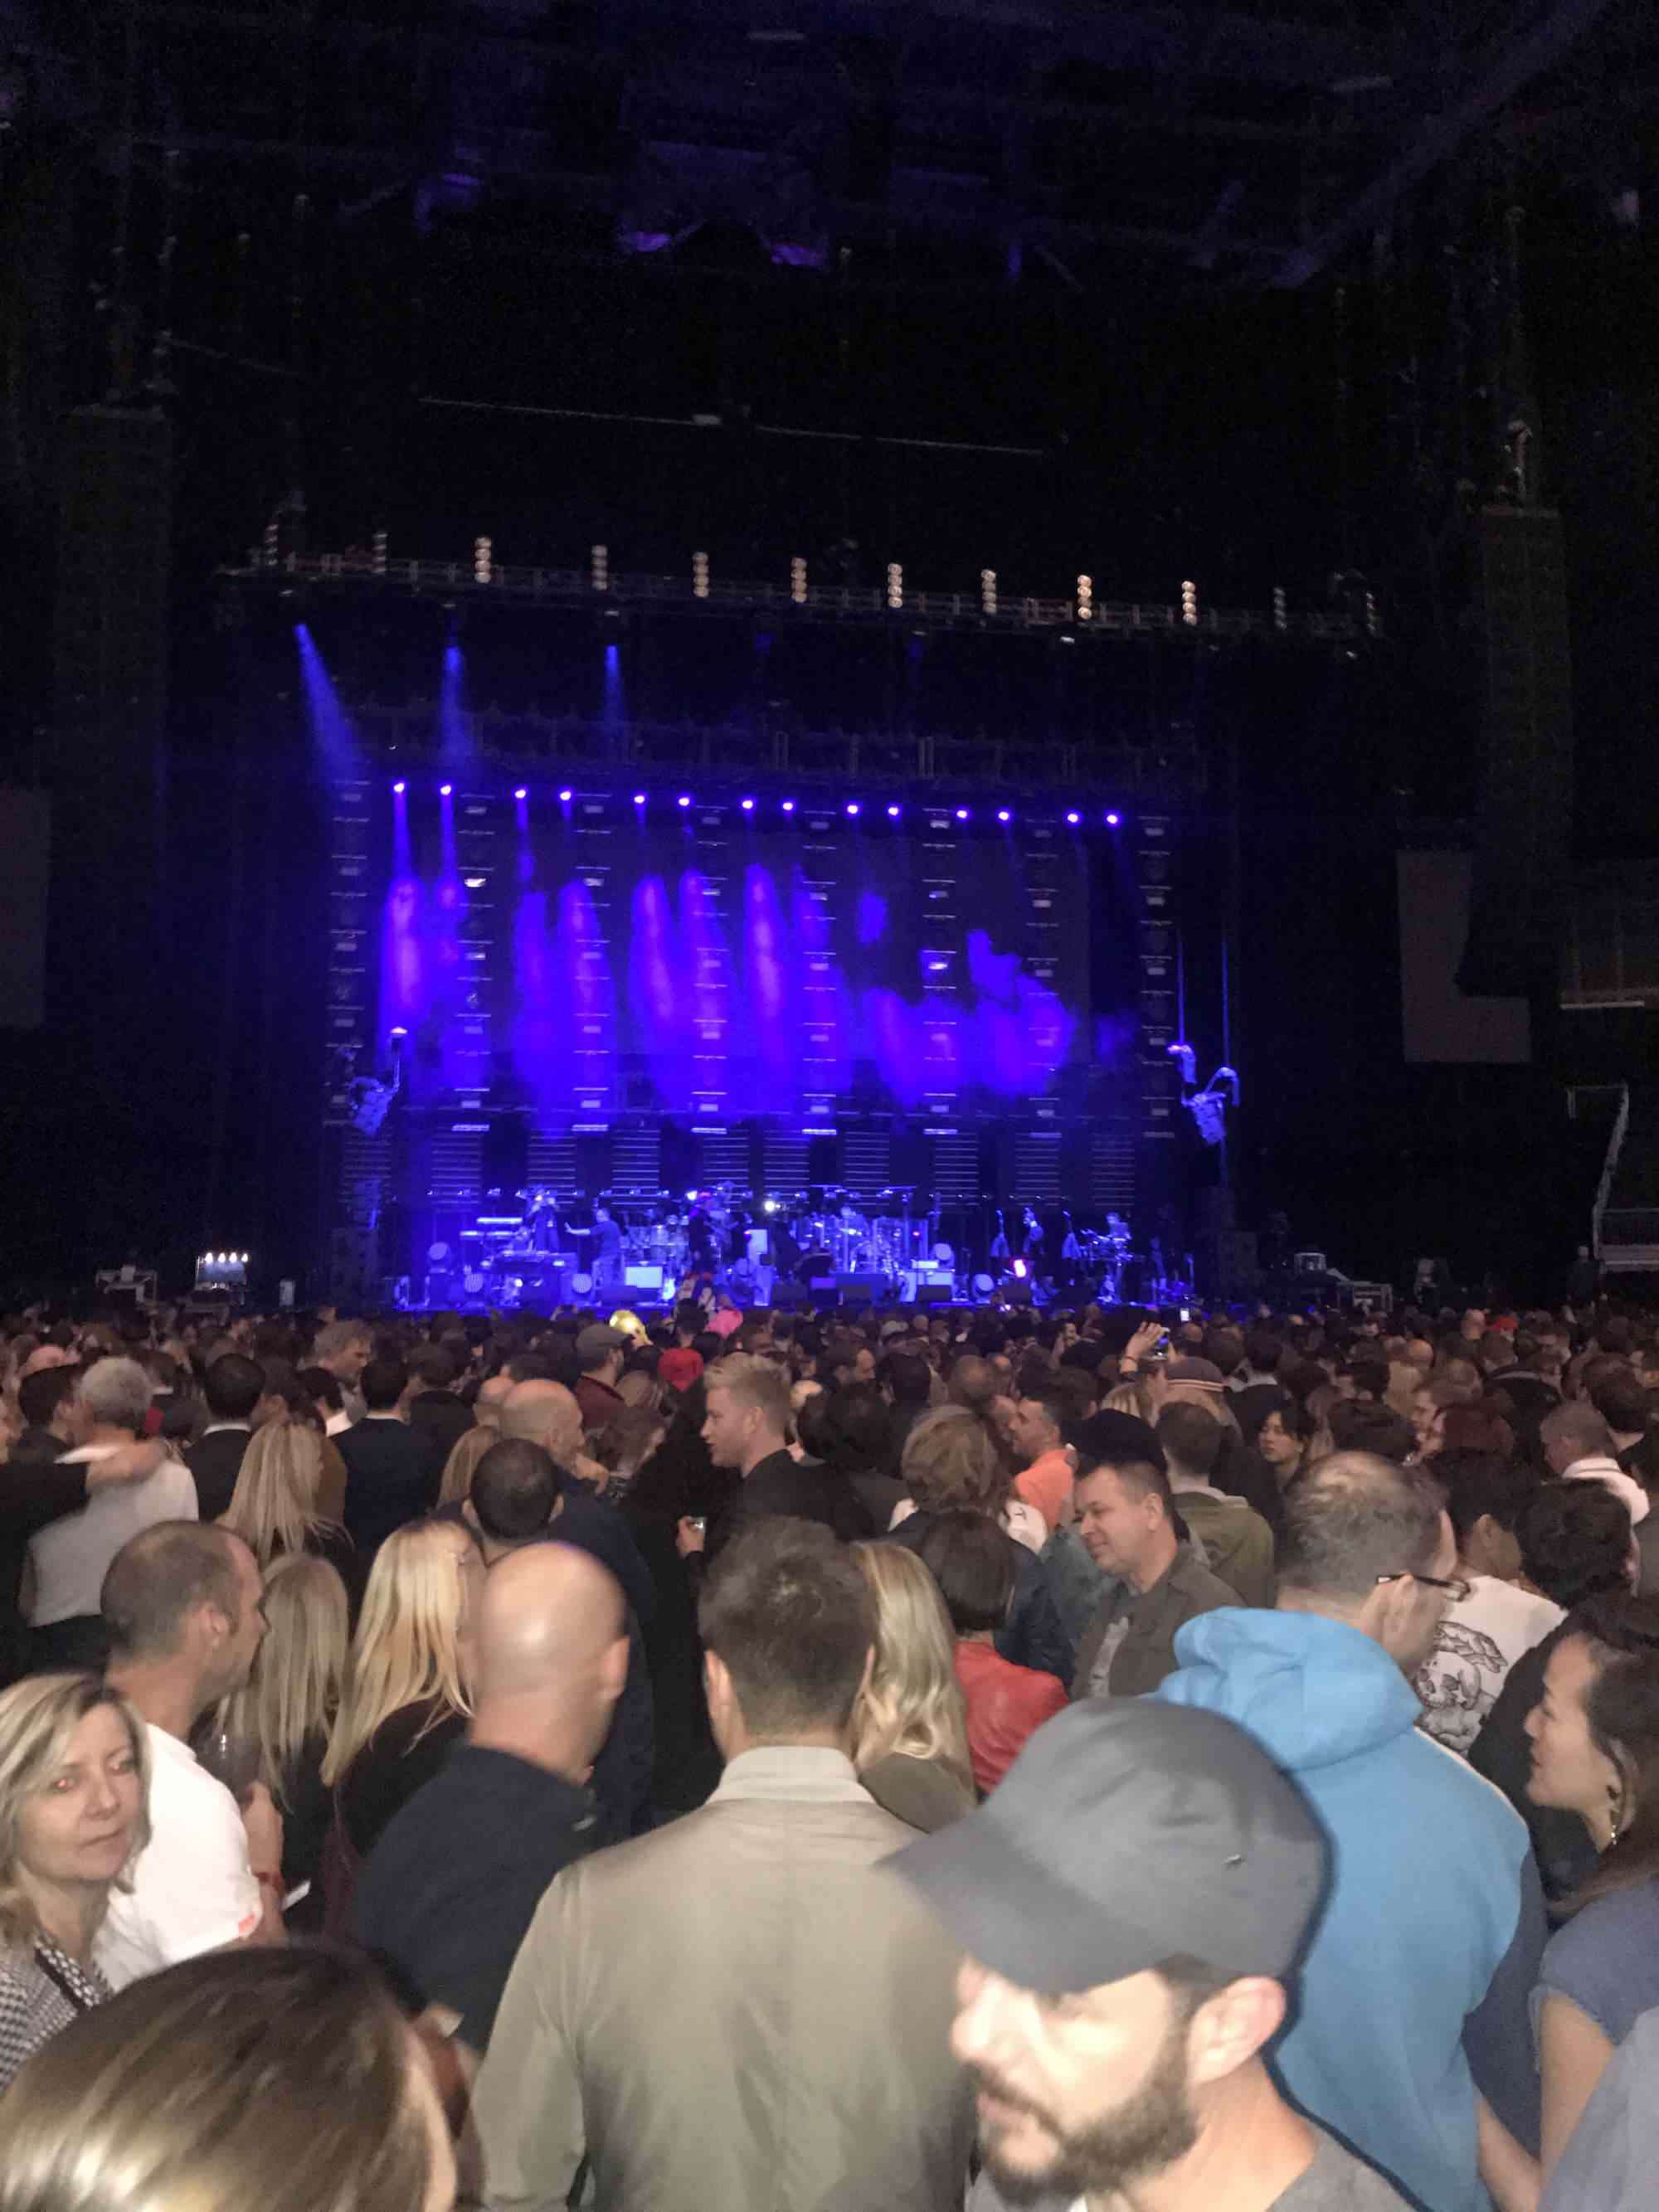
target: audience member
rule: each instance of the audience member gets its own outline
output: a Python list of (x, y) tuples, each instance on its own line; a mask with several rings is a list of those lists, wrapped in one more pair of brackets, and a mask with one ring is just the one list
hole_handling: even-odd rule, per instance
[(103, 1585), (102, 1608), (110, 1644), (107, 1681), (130, 1701), (145, 1723), (149, 1764), (147, 1804), (149, 1838), (132, 1866), (131, 1885), (114, 1893), (94, 1946), (97, 1963), (113, 1988), (210, 1948), (235, 1942), (282, 1942), (282, 1824), (267, 1789), (256, 1780), (241, 1807), (226, 1786), (200, 1765), (187, 1740), (203, 1714), (247, 1681), (264, 1631), (262, 1585), (254, 1557), (241, 1540), (216, 1527), (182, 1522), (160, 1524), (131, 1539), (111, 1565)]
[[(196, 1486), (184, 1464), (168, 1455), (143, 1479), (90, 1487), (83, 1510), (54, 1521), (31, 1537), (27, 1555), (33, 1582), (34, 1663), (41, 1668), (101, 1666), (107, 1647), (99, 1603), (105, 1572), (128, 1540), (153, 1524), (197, 1517)], [(70, 1413), (80, 1441), (56, 1463), (57, 1471), (82, 1463), (91, 1468), (130, 1452), (141, 1442), (150, 1401), (149, 1379), (137, 1361), (106, 1357), (85, 1369), (76, 1387)]]
[(711, 1562), (721, 1549), (762, 1519), (781, 1516), (821, 1523), (845, 1540), (874, 1533), (870, 1514), (845, 1480), (824, 1468), (804, 1466), (791, 1456), (787, 1446), (790, 1412), (788, 1380), (782, 1368), (753, 1355), (735, 1353), (720, 1359), (707, 1376), (703, 1435), (715, 1463), (738, 1471), (744, 1485), (718, 1526), (709, 1531), (706, 1551)]
[(1593, 1405), (1583, 1400), (1570, 1400), (1544, 1417), (1539, 1432), (1544, 1456), (1553, 1474), (1563, 1480), (1598, 1480), (1624, 1501), (1634, 1527), (1648, 1516), (1650, 1503), (1643, 1485), (1621, 1468), (1613, 1453), (1613, 1436), (1606, 1420)]
[(1056, 1676), (1011, 1663), (997, 1654), (993, 1638), (1006, 1621), (1014, 1593), (1018, 1552), (1012, 1538), (983, 1514), (959, 1509), (933, 1514), (917, 1547), (917, 1555), (938, 1583), (956, 1640), (953, 1663), (963, 1697), (973, 1781), (982, 1796), (996, 1787), (1030, 1735), (1066, 1704), (1067, 1690)]
[(462, 1506), (470, 1494), (472, 1474), (480, 1459), (500, 1438), (501, 1431), (497, 1420), (477, 1423), (460, 1437), (451, 1450), (443, 1468), (435, 1510), (441, 1514), (447, 1508)]
[(469, 1617), (483, 1569), (476, 1547), (463, 1528), (431, 1520), (398, 1528), (382, 1544), (371, 1571), (353, 1649), (348, 1685), (321, 1770), (322, 1783), (335, 1794), (334, 1837), (343, 1863), (330, 1869), (330, 1925), (340, 1926), (359, 1862), (367, 1857), (396, 1811), (436, 1772), (465, 1730), (470, 1711)]
[(1457, 1575), (1467, 1585), (1467, 1595), (1455, 1599), (1442, 1617), (1434, 1648), (1414, 1680), (1425, 1708), (1422, 1726), (1449, 1749), (1467, 1754), (1516, 1662), (1561, 1623), (1562, 1609), (1549, 1599), (1518, 1587), (1522, 1556), (1515, 1527), (1532, 1487), (1528, 1477), (1498, 1456), (1448, 1448), (1426, 1462), (1425, 1470), (1442, 1486), (1457, 1548)]
[(313, 1365), (301, 1370), (297, 1377), (301, 1386), (310, 1397), (326, 1439), (332, 1441), (351, 1425), (350, 1416), (345, 1408), (343, 1390), (337, 1378), (327, 1370)]
[(216, 1522), (228, 1507), (258, 1411), (265, 1395), (263, 1371), (257, 1362), (235, 1351), (225, 1351), (208, 1364), (202, 1390), (209, 1419), (200, 1437), (185, 1455), (197, 1488), (199, 1518)]
[(326, 1559), (302, 1553), (277, 1557), (263, 1578), (266, 1628), (247, 1686), (221, 1704), (215, 1718), (232, 1736), (250, 1736), (258, 1750), (259, 1774), (283, 1820), (282, 1871), (289, 1893), (310, 1884), (309, 1893), (288, 1907), (284, 1918), (291, 1929), (315, 1930), (324, 1923), (323, 1864), (333, 1817), (332, 1796), (321, 1781), (321, 1769), (344, 1691), (349, 1657), (349, 1613), (347, 1590), (338, 1572)]
[[(629, 1662), (623, 1601), (616, 1580), (584, 1553), (558, 1543), (532, 1545), (503, 1557), (486, 1576), (478, 1613), (476, 1698), (465, 1740), (391, 1820), (362, 1872), (354, 1912), (359, 1940), (389, 1960), (421, 1996), (458, 2014), (461, 2038), (482, 2054), (514, 1960), (550, 1881), (596, 1839), (597, 1820), (586, 1779), (610, 1728)], [(534, 1448), (509, 1443), (496, 1449), (523, 1452)]]
[[(947, 2209), (959, 2203), (972, 2130), (967, 2087), (946, 2045), (957, 1953), (926, 1911), (880, 1863), (914, 1835), (861, 1788), (848, 1758), (854, 1709), (872, 1655), (876, 1608), (857, 1564), (823, 1527), (783, 1518), (744, 1530), (711, 1567), (701, 1604), (710, 1712), (728, 1767), (710, 1803), (663, 1831), (569, 1866), (549, 1888), (511, 1973), (473, 2101), (491, 2207), (561, 2203), (586, 2157), (599, 2207), (686, 2212), (776, 2202), (783, 2164), (793, 2202)], [(693, 1992), (693, 2028), (664, 1990)]]
[(1527, 1719), (1532, 1752), (1529, 1793), (1535, 1802), (1578, 1817), (1600, 1863), (1567, 1903), (1568, 1920), (1549, 1941), (1540, 1968), (1538, 2035), (1542, 2086), (1542, 2160), (1546, 2176), (1556, 2166), (1609, 2060), (1640, 2015), (1659, 2005), (1659, 1600), (1621, 1595), (1595, 1600), (1571, 1615), (1547, 1662), (1542, 1698)]
[(893, 1869), (927, 1898), (964, 1952), (951, 2044), (976, 2087), (984, 2170), (969, 2197), (969, 2212), (1027, 2205), (1152, 2208), (1175, 2212), (1404, 2212), (1404, 2198), (1280, 2096), (1263, 2056), (1287, 2015), (1293, 1966), (1319, 1908), (1328, 1855), (1323, 1835), (1300, 1796), (1242, 1730), (1212, 1715), (1116, 1698), (1074, 1705), (1032, 1739), (996, 1796), (965, 1821), (901, 1853)]
[[(1557, 1482), (1547, 1485), (1522, 1509), (1516, 1532), (1526, 1582), (1567, 1613), (1592, 1598), (1629, 1592), (1635, 1580), (1636, 1561), (1628, 1513), (1620, 1499), (1602, 1485)], [(1530, 1798), (1531, 1747), (1525, 1721), (1542, 1695), (1545, 1671), (1565, 1623), (1517, 1657), (1467, 1754), (1472, 1766), (1496, 1785), (1526, 1820), (1547, 1899), (1553, 1903), (1573, 1893), (1595, 1866), (1595, 1852), (1577, 1816), (1538, 1805)]]
[(407, 1419), (412, 1387), (408, 1369), (397, 1358), (376, 1358), (360, 1370), (365, 1413), (337, 1441), (348, 1472), (343, 1522), (366, 1573), (387, 1537), (435, 1508), (442, 1466), (432, 1439), (412, 1431)]
[[(890, 1539), (917, 1552), (935, 1515), (960, 1508), (981, 1513), (1007, 1532), (1012, 1477), (988, 1425), (963, 1407), (946, 1406), (921, 1417), (908, 1433), (901, 1471), (916, 1510), (893, 1524)], [(1036, 1550), (1022, 1543), (1017, 1547), (1016, 1583), (1012, 1609), (994, 1638), (997, 1652), (1010, 1663), (1054, 1674), (1069, 1686), (1073, 1672), (1073, 1644), (1065, 1629), (1049, 1576)]]
[(1659, 2166), (1659, 2011), (1657, 2008), (1639, 2018), (1610, 2059), (1578, 2125), (1567, 2142), (1540, 2199), (1540, 2212), (1651, 2212), (1654, 2173)]
[(368, 1409), (366, 1399), (358, 1385), (371, 1357), (372, 1343), (369, 1332), (362, 1322), (345, 1321), (329, 1323), (319, 1331), (313, 1346), (313, 1364), (332, 1374), (342, 1387), (345, 1409), (354, 1425), (361, 1421)]
[(144, 1980), (78, 2019), (26, 2069), (0, 2104), (0, 2212), (292, 2212), (349, 2207), (351, 2212), (451, 2212), (457, 2179), (453, 2152), (428, 2062), (395, 2005), (365, 1963), (319, 1948), (201, 1957)]
[(465, 1367), (465, 1359), (459, 1360), (444, 1344), (430, 1343), (414, 1346), (406, 1361), (413, 1384), (417, 1385), (407, 1405), (410, 1431), (428, 1440), (441, 1466), (473, 1425), (473, 1415), (455, 1388)]
[(1498, 1796), (1414, 1727), (1420, 1708), (1409, 1682), (1431, 1650), (1454, 1584), (1455, 1543), (1437, 1488), (1419, 1472), (1355, 1454), (1328, 1458), (1303, 1475), (1287, 1494), (1278, 1610), (1217, 1610), (1188, 1624), (1176, 1638), (1179, 1669), (1157, 1692), (1166, 1702), (1216, 1711), (1248, 1729), (1304, 1792), (1334, 1844), (1332, 1886), (1304, 1966), (1298, 2016), (1275, 2049), (1279, 2075), (1298, 2104), (1435, 2212), (1486, 2212), (1480, 2173), (1494, 2187), (1509, 2161), (1536, 2152), (1536, 2092), (1526, 2011), (1545, 1929), (1523, 1826)]
[(307, 1552), (329, 1560), (345, 1576), (355, 1569), (355, 1551), (340, 1524), (325, 1517), (319, 1504), (324, 1480), (325, 1437), (314, 1426), (285, 1416), (265, 1421), (248, 1442), (230, 1503), (220, 1522), (250, 1546), (263, 1571), (278, 1557)]
[(875, 1602), (874, 1656), (854, 1712), (852, 1759), (861, 1784), (884, 1808), (911, 1827), (930, 1833), (971, 1809), (975, 1802), (963, 1694), (955, 1668), (952, 1625), (933, 1576), (921, 1559), (901, 1546), (862, 1540), (851, 1548)]
[(629, 1347), (629, 1338), (620, 1330), (601, 1324), (590, 1324), (577, 1334), (575, 1348), (580, 1373), (574, 1392), (585, 1430), (592, 1431), (603, 1427), (625, 1403), (616, 1388)]
[(149, 1753), (143, 1723), (121, 1695), (90, 1674), (46, 1674), (32, 1677), (0, 1694), (0, 2096), (36, 2050), (112, 1993), (93, 1955), (112, 1891), (148, 1841)]
[(1201, 1613), (1238, 1605), (1237, 1593), (1208, 1570), (1178, 1534), (1164, 1452), (1152, 1430), (1133, 1417), (1107, 1411), (1075, 1431), (1078, 1470), (1074, 1495), (1080, 1539), (1107, 1580), (1100, 1605), (1079, 1645), (1072, 1686), (1074, 1697), (1142, 1694), (1153, 1689), (1175, 1668), (1174, 1640), (1179, 1627)]
[(1206, 1412), (1196, 1407), (1175, 1403), (1163, 1409), (1154, 1432), (1164, 1451), (1170, 1489), (1182, 1520), (1202, 1547), (1206, 1565), (1245, 1605), (1271, 1607), (1274, 1603), (1273, 1534), (1267, 1522), (1241, 1499), (1216, 1489), (1211, 1480), (1223, 1451), (1224, 1431)]
[(1013, 1405), (1008, 1420), (1009, 1438), (1021, 1470), (1014, 1480), (1014, 1493), (1042, 1516), (1044, 1542), (1054, 1528), (1071, 1519), (1074, 1469), (1073, 1457), (1065, 1442), (1063, 1430), (1072, 1413), (1070, 1395), (1050, 1377), (1022, 1394)]

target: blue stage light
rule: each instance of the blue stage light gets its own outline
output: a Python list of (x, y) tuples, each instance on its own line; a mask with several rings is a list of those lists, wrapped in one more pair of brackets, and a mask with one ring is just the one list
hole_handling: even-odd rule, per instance
[(785, 799), (781, 804), (781, 811), (787, 813), (793, 813), (795, 810), (795, 802), (792, 799)]
[(403, 795), (406, 791), (406, 781), (401, 779), (393, 782), (392, 788), (395, 794)]
[(451, 783), (447, 782), (439, 786), (440, 796), (448, 797), (452, 795), (453, 787)]
[(1107, 826), (1118, 827), (1121, 819), (1120, 815), (1116, 811), (1109, 811), (1104, 817)]
[(562, 803), (568, 803), (572, 799), (573, 793), (571, 789), (568, 787), (560, 790), (557, 795), (559, 799)]
[(964, 807), (960, 807), (956, 810), (956, 819), (962, 823), (970, 819), (970, 811)]
[(890, 804), (887, 809), (887, 812), (890, 818), (898, 818), (902, 811), (900, 805), (896, 804)]
[(860, 811), (860, 803), (855, 801), (847, 802), (845, 811), (850, 817), (857, 817)]
[(682, 809), (689, 808), (692, 803), (690, 796), (687, 794), (680, 794), (676, 804)]
[(741, 807), (745, 812), (753, 811), (756, 803), (752, 798), (744, 798), (740, 802)]
[(1077, 826), (1080, 822), (1081, 817), (1078, 811), (1073, 810), (1067, 811), (1065, 818), (1067, 823), (1072, 826)]
[(1006, 824), (1012, 819), (1011, 810), (1005, 808), (998, 811), (997, 818), (999, 822)]
[(643, 806), (646, 803), (647, 794), (642, 792), (636, 792), (633, 796), (633, 803), (637, 806)]
[(514, 795), (516, 800), (522, 801), (527, 799), (528, 794), (527, 787), (520, 787), (515, 789)]

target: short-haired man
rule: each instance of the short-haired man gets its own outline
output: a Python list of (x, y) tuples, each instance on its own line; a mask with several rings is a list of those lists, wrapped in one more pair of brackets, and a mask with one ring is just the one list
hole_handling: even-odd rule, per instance
[[(1157, 1692), (1164, 1701), (1217, 1711), (1247, 1729), (1306, 1795), (1334, 1844), (1332, 1886), (1303, 1971), (1299, 2016), (1275, 2049), (1279, 2076), (1297, 2103), (1435, 2212), (1486, 2212), (1478, 2167), (1496, 2181), (1498, 2154), (1537, 2151), (1537, 2090), (1527, 2011), (1545, 1934), (1541, 1903), (1524, 1826), (1497, 1792), (1415, 1725), (1422, 1710), (1410, 1681), (1432, 1648), (1447, 1605), (1463, 1586), (1451, 1578), (1456, 1551), (1438, 1488), (1420, 1471), (1359, 1455), (1332, 1455), (1300, 1476), (1287, 1491), (1277, 1612), (1237, 1608), (1188, 1623), (1176, 1638), (1179, 1669)], [(1480, 2111), (1476, 2082), (1504, 2125)]]
[(572, 1470), (580, 1460), (581, 1425), (573, 1394), (562, 1383), (532, 1377), (515, 1385), (501, 1404), (499, 1424), (502, 1439), (535, 1444), (551, 1462), (555, 1498), (542, 1513), (546, 1521), (557, 1507), (557, 1537), (591, 1552), (616, 1577), (640, 1623), (649, 1624), (655, 1613), (656, 1589), (629, 1526), (619, 1513)]
[(605, 1426), (625, 1404), (616, 1386), (620, 1378), (629, 1346), (629, 1338), (619, 1330), (598, 1322), (581, 1328), (575, 1340), (575, 1351), (580, 1373), (574, 1393), (585, 1430), (592, 1432)]
[(601, 2212), (694, 2212), (778, 2204), (905, 2207), (941, 2212), (960, 2205), (973, 2125), (966, 2082), (946, 2046), (957, 1952), (921, 1903), (880, 1863), (915, 1834), (881, 1809), (859, 1783), (848, 1755), (854, 1709), (872, 1661), (874, 1605), (857, 1564), (822, 1527), (775, 1519), (740, 1536), (711, 1571), (700, 1603), (710, 1716), (727, 1768), (710, 1802), (666, 1828), (567, 1868), (549, 1888), (510, 1976), (472, 2104), (484, 2160), (484, 2201), (497, 2212), (562, 2203), (586, 2155)]
[(1182, 1516), (1202, 1547), (1209, 1570), (1232, 1589), (1242, 1605), (1272, 1607), (1276, 1593), (1273, 1535), (1267, 1522), (1243, 1501), (1216, 1488), (1212, 1480), (1221, 1455), (1224, 1431), (1212, 1414), (1199, 1406), (1176, 1403), (1163, 1408), (1154, 1434), (1164, 1452), (1170, 1488)]
[[(611, 1729), (629, 1660), (625, 1607), (616, 1580), (586, 1554), (564, 1543), (530, 1543), (501, 1555), (485, 1577), (478, 1610), (474, 1708), (465, 1741), (393, 1817), (371, 1853), (355, 1895), (357, 1938), (410, 1978), (423, 2003), (437, 2003), (460, 2014), (459, 2034), (476, 2052), (486, 2050), (507, 1976), (549, 1882), (599, 1838), (599, 1823), (586, 1780)], [(537, 1447), (506, 1442), (483, 1456), (534, 1453)]]
[(951, 2044), (976, 2085), (984, 2166), (969, 2212), (1034, 2204), (1188, 2212), (1404, 2212), (1404, 2202), (1386, 2181), (1284, 2101), (1264, 2055), (1286, 2015), (1293, 1965), (1321, 1899), (1328, 1856), (1323, 1835), (1301, 1796), (1243, 1731), (1215, 1717), (1133, 1699), (1075, 1705), (1032, 1737), (997, 1791), (973, 1814), (901, 1853), (893, 1867), (929, 1901), (964, 1952)]
[(1175, 1667), (1174, 1640), (1179, 1627), (1202, 1613), (1238, 1604), (1237, 1594), (1208, 1570), (1179, 1534), (1163, 1449), (1149, 1426), (1132, 1417), (1107, 1412), (1095, 1416), (1074, 1431), (1079, 1468), (1073, 1494), (1079, 1538), (1098, 1569), (1109, 1578), (1104, 1595), (1079, 1646), (1072, 1686), (1073, 1697), (1141, 1695), (1155, 1688)]
[(263, 1370), (257, 1361), (240, 1352), (228, 1352), (211, 1361), (204, 1381), (204, 1398), (210, 1419), (185, 1457), (197, 1486), (198, 1516), (204, 1521), (218, 1520), (229, 1506), (265, 1387)]
[(153, 1527), (129, 1541), (109, 1566), (101, 1598), (112, 1650), (106, 1679), (132, 1700), (148, 1727), (151, 1770), (149, 1805), (151, 1839), (133, 1867), (131, 1889), (115, 1887), (94, 1952), (98, 1965), (115, 1988), (203, 1952), (239, 1941), (283, 1942), (282, 1824), (263, 1784), (254, 1784), (245, 1813), (226, 1787), (200, 1766), (186, 1740), (199, 1717), (221, 1698), (246, 1685), (264, 1630), (261, 1577), (253, 1553), (240, 1539), (217, 1527), (174, 1522)]
[[(34, 1667), (100, 1668), (107, 1649), (99, 1603), (105, 1572), (128, 1540), (155, 1522), (197, 1518), (196, 1486), (184, 1463), (167, 1455), (143, 1480), (111, 1483), (89, 1496), (84, 1511), (55, 1521), (32, 1537), (28, 1554), (33, 1577)], [(150, 1378), (137, 1361), (106, 1357), (84, 1370), (65, 1414), (79, 1441), (58, 1463), (62, 1468), (118, 1460), (142, 1442), (150, 1403)]]
[(343, 1522), (366, 1575), (381, 1543), (398, 1528), (422, 1517), (436, 1504), (443, 1466), (433, 1442), (409, 1427), (408, 1407), (415, 1386), (404, 1363), (393, 1358), (376, 1358), (363, 1366), (361, 1377), (365, 1415), (336, 1440), (347, 1472)]
[(319, 1328), (313, 1346), (312, 1363), (331, 1371), (341, 1383), (347, 1409), (354, 1423), (362, 1419), (367, 1407), (358, 1383), (372, 1354), (372, 1340), (367, 1326), (360, 1321), (335, 1321)]
[(473, 1426), (473, 1417), (454, 1387), (465, 1367), (445, 1344), (433, 1342), (416, 1346), (409, 1354), (407, 1363), (414, 1388), (407, 1407), (410, 1431), (427, 1439), (442, 1464), (454, 1446)]
[(1062, 1429), (1071, 1416), (1071, 1402), (1066, 1393), (1048, 1380), (1027, 1389), (1014, 1401), (1006, 1424), (1009, 1440), (1021, 1470), (1014, 1482), (1015, 1493), (1040, 1514), (1049, 1533), (1072, 1518), (1074, 1472), (1073, 1455), (1066, 1444)]
[(1553, 1473), (1562, 1479), (1600, 1480), (1618, 1495), (1629, 1510), (1633, 1527), (1639, 1528), (1648, 1517), (1650, 1504), (1644, 1486), (1620, 1466), (1613, 1452), (1614, 1437), (1607, 1422), (1589, 1401), (1582, 1399), (1568, 1401), (1546, 1415), (1540, 1425), (1539, 1436), (1544, 1456)]
[(870, 1516), (849, 1484), (818, 1467), (798, 1463), (787, 1448), (791, 1412), (789, 1378), (784, 1370), (772, 1361), (745, 1354), (732, 1354), (714, 1364), (706, 1377), (706, 1416), (702, 1431), (715, 1465), (735, 1469), (743, 1478), (743, 1488), (709, 1538), (707, 1549), (711, 1559), (738, 1534), (763, 1519), (780, 1516), (818, 1522), (848, 1540), (873, 1533)]

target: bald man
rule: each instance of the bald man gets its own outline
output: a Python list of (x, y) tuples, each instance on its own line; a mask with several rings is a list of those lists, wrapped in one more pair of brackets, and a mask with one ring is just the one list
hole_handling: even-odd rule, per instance
[(629, 1650), (623, 1595), (615, 1579), (585, 1551), (543, 1541), (507, 1553), (485, 1575), (477, 1625), (476, 1711), (465, 1742), (392, 1819), (364, 1868), (355, 1898), (356, 1934), (420, 2000), (459, 2014), (459, 2035), (476, 2052), (485, 2050), (507, 1977), (544, 1891), (558, 1872), (592, 1847), (599, 1830), (588, 1779), (627, 1676)]
[(504, 1372), (484, 1380), (478, 1388), (473, 1407), (474, 1419), (477, 1425), (499, 1429), (501, 1425), (501, 1410), (503, 1401), (517, 1387), (509, 1376)]
[[(575, 1470), (581, 1460), (582, 1419), (574, 1394), (562, 1383), (537, 1378), (514, 1385), (500, 1403), (498, 1425), (501, 1437), (538, 1444), (550, 1455), (559, 1473), (559, 1488), (563, 1501), (555, 1532), (560, 1540), (577, 1545), (594, 1554), (621, 1583), (626, 1598), (642, 1626), (655, 1618), (656, 1590), (627, 1523)], [(447, 1509), (452, 1518), (460, 1509)]]

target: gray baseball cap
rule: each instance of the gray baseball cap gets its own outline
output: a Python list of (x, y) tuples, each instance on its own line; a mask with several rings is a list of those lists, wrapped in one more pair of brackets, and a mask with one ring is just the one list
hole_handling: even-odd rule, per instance
[(975, 1813), (899, 1852), (889, 1863), (921, 1893), (971, 1956), (1016, 1985), (1050, 1994), (1079, 1993), (1183, 1955), (1232, 1977), (1287, 1975), (1322, 1900), (1329, 1862), (1324, 1833), (1301, 1794), (1243, 1729), (1217, 1714), (1140, 1698), (1094, 1698), (1073, 1705), (1031, 1736), (999, 1787)]

